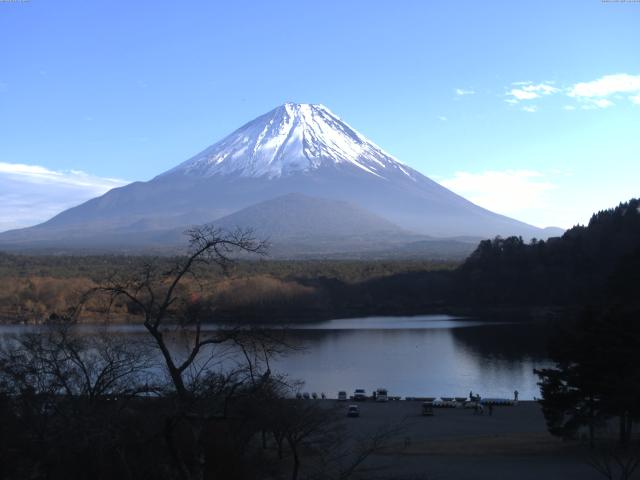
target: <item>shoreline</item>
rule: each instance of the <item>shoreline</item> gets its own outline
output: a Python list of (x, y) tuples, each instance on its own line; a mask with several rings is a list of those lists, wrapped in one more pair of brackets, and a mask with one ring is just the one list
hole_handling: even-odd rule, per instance
[[(299, 315), (289, 314), (258, 317), (253, 315), (243, 317), (239, 320), (240, 315), (222, 312), (219, 319), (204, 322), (203, 325), (254, 325), (258, 326), (273, 325), (285, 325), (289, 326), (306, 325), (334, 320), (341, 320), (372, 317), (384, 317), (388, 318), (413, 317), (435, 315), (446, 315), (459, 319), (483, 321), (493, 320), (521, 323), (561, 320), (566, 315), (576, 311), (580, 307), (574, 306), (505, 306), (487, 307), (453, 306), (451, 307), (438, 307), (423, 309), (375, 309), (353, 310), (342, 312), (328, 312), (320, 314), (305, 314)], [(138, 317), (120, 317), (105, 319), (85, 319), (75, 322), (79, 325), (103, 325), (107, 324), (120, 325), (142, 325)], [(57, 320), (44, 319), (39, 321), (33, 320), (18, 320), (5, 316), (0, 316), (0, 325), (25, 325), (40, 326), (59, 323)], [(178, 325), (168, 321), (167, 325)]]
[(398, 424), (402, 430), (390, 440), (388, 445), (367, 460), (366, 467), (374, 471), (391, 474), (388, 478), (434, 478), (464, 480), (492, 480), (499, 478), (529, 480), (544, 478), (548, 480), (563, 480), (571, 477), (589, 480), (601, 478), (599, 474), (586, 463), (588, 449), (578, 441), (564, 441), (549, 434), (540, 406), (536, 402), (525, 400), (514, 406), (495, 407), (492, 415), (475, 415), (471, 409), (454, 408), (434, 409), (434, 417), (423, 417), (420, 412), (421, 402), (391, 402), (384, 404), (373, 402), (361, 404), (361, 417), (342, 421), (348, 433), (354, 435), (372, 433), (385, 425)]

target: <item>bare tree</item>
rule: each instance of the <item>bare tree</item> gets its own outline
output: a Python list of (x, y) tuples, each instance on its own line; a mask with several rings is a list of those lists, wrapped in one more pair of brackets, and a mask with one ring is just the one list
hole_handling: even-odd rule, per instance
[(290, 395), (281, 394), (265, 403), (263, 416), (268, 429), (273, 436), (280, 460), (285, 459), (285, 447), (291, 461), (291, 480), (305, 478), (311, 480), (346, 480), (355, 476), (362, 471), (368, 458), (388, 445), (388, 442), (397, 437), (404, 428), (404, 423), (386, 425), (370, 434), (351, 436), (344, 421), (344, 412), (342, 407), (329, 402), (315, 400), (295, 399)]
[(96, 332), (86, 335), (80, 335), (72, 330), (72, 324), (59, 324), (34, 333), (28, 333), (12, 337), (0, 354), (2, 361), (2, 376), (16, 394), (29, 389), (40, 396), (66, 395), (91, 401), (107, 397), (135, 395), (142, 392), (139, 386), (150, 364), (147, 351), (140, 345), (132, 343), (104, 332)]
[(280, 429), (293, 457), (293, 462), (291, 478), (297, 480), (301, 464), (301, 449), (319, 438), (327, 435), (329, 429), (335, 421), (335, 412), (319, 407), (316, 401), (294, 400), (280, 402), (280, 408), (274, 422), (275, 426)]
[(600, 444), (591, 450), (586, 463), (608, 480), (630, 480), (640, 465), (640, 448), (636, 445), (625, 445), (627, 446)]
[[(203, 266), (216, 265), (223, 269), (227, 268), (231, 260), (231, 255), (236, 252), (264, 254), (266, 247), (264, 243), (256, 240), (251, 231), (243, 230), (228, 233), (210, 226), (203, 226), (187, 231), (190, 238), (188, 255), (178, 261), (175, 267), (165, 272), (159, 272), (158, 267), (150, 263), (143, 266), (142, 270), (136, 278), (112, 278), (99, 289), (110, 294), (113, 300), (123, 297), (135, 305), (143, 317), (143, 325), (152, 337), (161, 353), (177, 395), (183, 401), (187, 401), (191, 394), (186, 385), (185, 373), (194, 364), (205, 347), (225, 343), (231, 340), (236, 331), (231, 332), (220, 330), (205, 335), (202, 330), (203, 318), (214, 313), (210, 306), (194, 302), (180, 288), (186, 277), (198, 278), (197, 268)], [(178, 360), (167, 344), (164, 329), (168, 322), (176, 322), (182, 326), (193, 329), (193, 343), (186, 358)]]
[[(215, 306), (207, 298), (208, 267), (227, 268), (235, 252), (264, 254), (264, 244), (255, 240), (250, 232), (237, 231), (229, 235), (208, 226), (190, 231), (190, 251), (167, 270), (160, 269), (161, 262), (148, 262), (132, 275), (125, 271), (113, 276), (83, 297), (83, 301), (95, 294), (109, 308), (124, 301), (133, 313), (139, 314), (153, 352), (152, 356), (140, 343), (130, 344), (129, 338), (105, 331), (82, 336), (75, 326), (83, 309), (81, 305), (57, 317), (60, 321), (52, 327), (12, 339), (0, 355), (0, 396), (1, 419), (19, 419), (7, 429), (20, 440), (21, 464), (17, 478), (70, 478), (69, 463), (84, 478), (134, 478), (153, 472), (151, 478), (198, 480), (206, 478), (255, 478), (257, 469), (272, 462), (277, 468), (288, 467), (291, 459), (291, 478), (347, 479), (360, 469), (370, 455), (381, 448), (391, 433), (384, 431), (364, 439), (348, 439), (341, 429), (340, 416), (324, 402), (292, 400), (287, 380), (271, 372), (270, 359), (294, 347), (286, 343), (286, 332), (241, 325), (210, 329), (204, 325), (215, 313)], [(160, 359), (166, 373), (165, 382), (160, 382), (149, 367), (151, 358)], [(278, 446), (279, 461), (268, 457), (269, 433)], [(183, 349), (176, 348), (176, 338), (182, 342)], [(6, 459), (6, 449), (0, 451), (0, 459)], [(83, 467), (71, 461), (79, 457)], [(5, 437), (0, 433), (0, 448)]]
[(388, 447), (390, 442), (397, 438), (405, 429), (404, 421), (382, 426), (370, 434), (354, 436), (347, 434), (344, 424), (340, 424), (336, 427), (328, 429), (321, 440), (321, 445), (318, 449), (321, 453), (316, 469), (316, 473), (309, 477), (315, 480), (347, 480), (363, 473), (366, 461), (373, 455)]
[(84, 461), (89, 461), (87, 453), (108, 452), (120, 460), (117, 471), (124, 476), (131, 469), (123, 455), (122, 409), (136, 396), (144, 391), (148, 382), (144, 382), (149, 364), (145, 349), (131, 343), (126, 339), (100, 332), (81, 335), (67, 317), (63, 322), (44, 326), (36, 332), (14, 336), (4, 340), (0, 353), (0, 383), (5, 395), (5, 410), (2, 417), (11, 419), (11, 426), (4, 427), (11, 431), (12, 452), (20, 452), (16, 461), (22, 464), (23, 474), (32, 478), (53, 476), (52, 472), (65, 456), (82, 451)]
[[(228, 233), (213, 227), (205, 226), (189, 230), (189, 250), (187, 255), (179, 259), (173, 269), (163, 272), (154, 264), (146, 264), (135, 278), (112, 278), (97, 290), (108, 293), (113, 301), (124, 299), (132, 304), (143, 318), (143, 325), (152, 338), (161, 355), (177, 400), (175, 413), (166, 419), (165, 437), (173, 459), (182, 479), (203, 479), (206, 460), (204, 441), (207, 424), (214, 418), (226, 415), (229, 398), (248, 388), (256, 389), (270, 377), (269, 357), (278, 351), (278, 341), (265, 331), (241, 326), (208, 330), (203, 328), (203, 323), (212, 317), (215, 309), (207, 300), (194, 299), (184, 287), (185, 280), (190, 277), (205, 294), (207, 285), (201, 281), (201, 269), (212, 266), (225, 270), (236, 253), (264, 255), (266, 247), (264, 243), (255, 239), (251, 231), (243, 230)], [(210, 367), (221, 349), (231, 346), (239, 349), (245, 361), (224, 373), (216, 372)], [(173, 351), (167, 336), (176, 327), (181, 330), (188, 345), (182, 356)], [(191, 437), (188, 442), (178, 440), (177, 431), (186, 425)]]

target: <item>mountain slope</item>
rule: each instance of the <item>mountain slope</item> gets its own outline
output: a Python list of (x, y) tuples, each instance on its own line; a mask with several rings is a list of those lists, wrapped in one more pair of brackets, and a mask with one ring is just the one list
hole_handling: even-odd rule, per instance
[(385, 219), (347, 202), (324, 199), (296, 193), (292, 193), (256, 204), (214, 221), (214, 225), (230, 230), (237, 228), (252, 228), (258, 236), (275, 240), (290, 239), (306, 239), (311, 240), (320, 238), (356, 236), (408, 236), (407, 232)]
[(547, 238), (544, 230), (486, 210), (457, 195), (390, 156), (321, 105), (285, 104), (257, 118), (185, 162), (147, 182), (137, 182), (110, 191), (104, 195), (61, 213), (43, 224), (30, 228), (0, 234), (0, 244), (29, 241), (63, 243), (72, 237), (81, 243), (82, 238), (107, 237), (113, 233), (127, 231), (139, 238), (149, 232), (164, 231), (213, 221), (257, 203), (294, 192), (316, 197), (348, 202), (386, 219), (404, 229), (438, 237), (514, 235)]

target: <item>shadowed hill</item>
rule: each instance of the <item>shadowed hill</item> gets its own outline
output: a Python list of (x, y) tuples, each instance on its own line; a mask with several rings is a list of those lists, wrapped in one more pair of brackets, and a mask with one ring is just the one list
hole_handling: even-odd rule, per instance
[(275, 239), (316, 239), (324, 237), (335, 237), (381, 235), (386, 237), (412, 235), (386, 219), (385, 219), (349, 202), (319, 198), (296, 193), (291, 193), (253, 205), (215, 221), (215, 225), (228, 230), (239, 228), (252, 228), (257, 237)]
[(587, 226), (577, 226), (567, 231), (562, 237), (541, 241), (533, 241), (528, 244), (518, 237), (498, 238), (481, 242), (477, 249), (460, 268), (457, 274), (458, 294), (465, 302), (485, 304), (560, 305), (583, 303), (595, 303), (618, 298), (627, 290), (626, 302), (634, 299), (629, 296), (630, 285), (638, 281), (638, 272), (629, 265), (638, 265), (640, 253), (640, 199), (633, 199), (614, 208), (595, 213)]

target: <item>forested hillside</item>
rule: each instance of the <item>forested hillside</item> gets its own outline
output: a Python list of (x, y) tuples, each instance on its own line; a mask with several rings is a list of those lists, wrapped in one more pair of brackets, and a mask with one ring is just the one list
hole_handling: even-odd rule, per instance
[(604, 301), (636, 301), (638, 295), (633, 291), (638, 285), (640, 266), (640, 200), (634, 199), (615, 208), (595, 213), (587, 226), (577, 226), (567, 231), (562, 237), (526, 243), (519, 237), (500, 238), (482, 241), (476, 250), (456, 272), (456, 298), (464, 303), (491, 305), (513, 304), (518, 305), (576, 305), (600, 303)]

